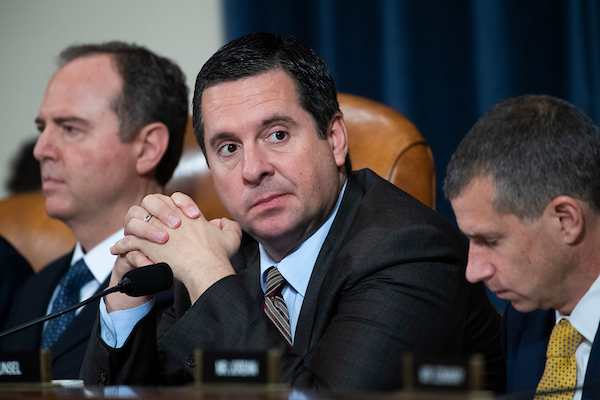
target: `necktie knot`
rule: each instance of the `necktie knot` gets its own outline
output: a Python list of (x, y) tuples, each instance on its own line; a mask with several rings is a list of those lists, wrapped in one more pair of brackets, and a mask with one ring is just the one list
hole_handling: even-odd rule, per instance
[(553, 329), (550, 338), (547, 350), (547, 358), (554, 357), (568, 357), (574, 355), (578, 347), (583, 340), (583, 336), (571, 325), (569, 321), (562, 319)]
[(271, 267), (267, 270), (266, 285), (265, 292), (265, 296), (269, 297), (273, 297), (281, 294), (285, 280), (276, 267)]

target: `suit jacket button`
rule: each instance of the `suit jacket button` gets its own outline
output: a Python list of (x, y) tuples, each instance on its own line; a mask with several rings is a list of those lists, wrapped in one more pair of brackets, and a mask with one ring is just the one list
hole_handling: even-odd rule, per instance
[(195, 367), (196, 363), (196, 360), (194, 356), (192, 355), (187, 358), (187, 365), (192, 368)]
[(106, 386), (108, 381), (108, 377), (107, 373), (103, 370), (100, 370), (98, 380), (98, 386), (101, 387)]

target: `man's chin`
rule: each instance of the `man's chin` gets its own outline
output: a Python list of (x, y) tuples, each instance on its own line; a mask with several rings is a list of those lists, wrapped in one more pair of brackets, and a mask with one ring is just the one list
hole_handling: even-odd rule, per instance
[(526, 301), (522, 299), (518, 299), (516, 300), (511, 300), (511, 305), (512, 305), (514, 309), (522, 313), (528, 313), (534, 311), (539, 308), (530, 302)]
[(57, 201), (57, 199), (47, 198), (45, 204), (46, 213), (52, 218), (60, 220), (64, 222), (72, 215), (72, 210), (66, 206), (64, 202)]
[(248, 230), (247, 232), (259, 242), (269, 242), (278, 240), (282, 238), (290, 231), (285, 229), (273, 229), (275, 228), (268, 229), (262, 228), (258, 227), (260, 228)]
[(272, 220), (268, 223), (254, 224), (247, 229), (243, 229), (258, 241), (264, 244), (267, 243), (274, 243), (286, 241), (296, 235), (291, 232), (296, 231), (290, 227), (289, 224), (281, 223)]

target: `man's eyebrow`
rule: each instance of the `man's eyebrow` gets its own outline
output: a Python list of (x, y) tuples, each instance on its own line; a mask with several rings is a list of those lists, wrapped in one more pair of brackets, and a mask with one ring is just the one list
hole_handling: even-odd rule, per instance
[(58, 124), (67, 123), (79, 123), (85, 125), (89, 125), (88, 121), (82, 118), (72, 116), (69, 116), (65, 117), (59, 117), (53, 118), (53, 121)]
[(277, 123), (283, 123), (283, 122), (292, 124), (296, 125), (296, 121), (292, 118), (286, 115), (281, 115), (277, 114), (279, 115), (274, 115), (261, 121), (259, 124), (259, 127), (263, 127), (271, 125)]
[(483, 231), (479, 232), (468, 233), (462, 232), (471, 240), (481, 240), (498, 239), (502, 237), (503, 236), (500, 232), (494, 231)]
[(209, 144), (209, 148), (214, 148), (214, 147), (218, 142), (235, 137), (236, 136), (232, 133), (226, 132), (221, 132), (217, 134), (216, 134), (210, 139)]
[[(82, 118), (71, 116), (67, 116), (65, 117), (56, 117), (52, 119), (56, 124), (69, 123), (78, 123), (86, 125), (90, 125), (88, 121)], [(38, 116), (39, 117), (36, 117), (34, 121), (36, 125), (45, 124), (46, 120)]]

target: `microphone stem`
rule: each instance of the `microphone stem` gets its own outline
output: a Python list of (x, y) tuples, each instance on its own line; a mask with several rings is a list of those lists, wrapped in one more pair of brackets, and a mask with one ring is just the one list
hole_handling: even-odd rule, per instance
[(0, 338), (22, 330), (34, 325), (60, 316), (64, 314), (72, 311), (80, 307), (82, 307), (94, 301), (99, 298), (107, 295), (113, 293), (122, 289), (121, 282), (119, 284), (113, 287), (96, 294), (87, 299), (68, 308), (55, 313), (46, 315), (38, 318), (0, 333)]

